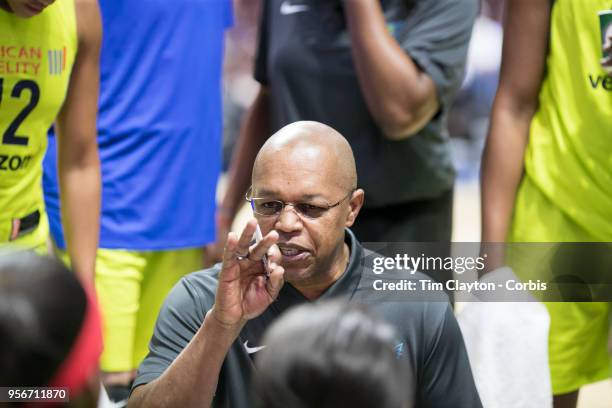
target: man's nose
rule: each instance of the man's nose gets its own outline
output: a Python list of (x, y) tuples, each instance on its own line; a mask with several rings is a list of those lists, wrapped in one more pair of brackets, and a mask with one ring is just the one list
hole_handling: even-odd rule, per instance
[(278, 217), (275, 224), (275, 229), (284, 232), (292, 232), (300, 230), (303, 226), (302, 221), (300, 217), (297, 213), (294, 207), (290, 204), (285, 205)]

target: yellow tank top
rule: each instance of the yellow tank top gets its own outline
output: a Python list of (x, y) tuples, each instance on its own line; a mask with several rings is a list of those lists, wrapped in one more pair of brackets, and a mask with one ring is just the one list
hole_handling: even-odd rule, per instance
[(11, 220), (21, 218), (38, 209), (43, 213), (44, 205), (42, 190), (42, 162), (47, 146), (47, 132), (55, 120), (65, 98), (78, 44), (74, 0), (58, 0), (38, 15), (25, 20), (0, 8), (0, 244), (9, 240)]
[(612, 241), (612, 79), (599, 64), (602, 53), (602, 37), (598, 13), (612, 8), (612, 0), (555, 0), (552, 11), (550, 34), (550, 49), (546, 64), (547, 70), (539, 96), (539, 108), (531, 123), (530, 136), (525, 158), (526, 177), (565, 214), (597, 240)]

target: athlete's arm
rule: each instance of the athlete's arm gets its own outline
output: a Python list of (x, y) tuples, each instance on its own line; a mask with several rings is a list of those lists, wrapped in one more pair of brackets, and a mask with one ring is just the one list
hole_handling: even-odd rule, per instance
[(66, 98), (57, 120), (58, 168), (63, 225), (67, 243), (67, 248), (74, 270), (82, 277), (89, 280), (93, 279), (96, 251), (98, 243), (100, 202), (100, 170), (96, 137), (96, 119), (99, 83), (99, 57), (101, 37), (101, 21), (98, 5), (95, 0), (75, 0), (78, 35), (78, 49)]
[(435, 83), (429, 75), (419, 69), (412, 59), (400, 46), (388, 31), (381, 6), (378, 1), (366, 0), (345, 0), (344, 5), (349, 31), (351, 36), (353, 60), (360, 85), (370, 112), (388, 138), (396, 140), (405, 138), (415, 134), (430, 121), (440, 107)]
[(270, 124), (269, 95), (267, 87), (262, 85), (252, 105), (246, 113), (244, 121), (241, 127), (239, 136), (236, 142), (228, 173), (227, 191), (221, 205), (217, 210), (217, 241), (214, 249), (210, 253), (213, 258), (219, 259), (223, 248), (223, 241), (230, 229), (235, 216), (244, 200), (244, 196), (250, 184), (252, 168), (258, 151), (270, 135)]
[(529, 129), (532, 118), (538, 106), (538, 96), (545, 69), (550, 21), (550, 0), (511, 0), (506, 3), (506, 16), (500, 82), (492, 110), (491, 123), (483, 158), (482, 171), (482, 242), (504, 242), (508, 234), (517, 190), (523, 174), (523, 158), (529, 135)]

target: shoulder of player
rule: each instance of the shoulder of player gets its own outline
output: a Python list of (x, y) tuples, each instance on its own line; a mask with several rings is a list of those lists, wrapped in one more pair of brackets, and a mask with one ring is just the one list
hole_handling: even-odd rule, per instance
[(79, 38), (80, 45), (99, 46), (102, 34), (100, 10), (97, 0), (74, 0), (78, 34)]

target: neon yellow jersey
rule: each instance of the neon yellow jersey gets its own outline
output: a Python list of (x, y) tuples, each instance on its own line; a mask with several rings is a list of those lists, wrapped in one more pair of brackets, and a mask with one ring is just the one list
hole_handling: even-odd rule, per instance
[[(58, 0), (38, 15), (25, 19), (0, 9), (0, 243), (9, 241), (12, 220), (21, 218), (38, 209), (44, 214), (44, 204), (41, 181), (42, 175), (42, 162), (47, 146), (47, 132), (55, 120), (65, 98), (78, 44), (74, 0)], [(38, 241), (31, 245), (40, 245)]]
[[(547, 71), (539, 96), (539, 108), (531, 123), (530, 136), (525, 158), (526, 177), (560, 210), (595, 240), (612, 241), (612, 77), (606, 74), (600, 63), (602, 56), (602, 36), (598, 13), (610, 9), (612, 5), (611, 0), (556, 0), (552, 8), (550, 35), (550, 49), (546, 64)], [(530, 203), (521, 203), (520, 190), (516, 211)]]

